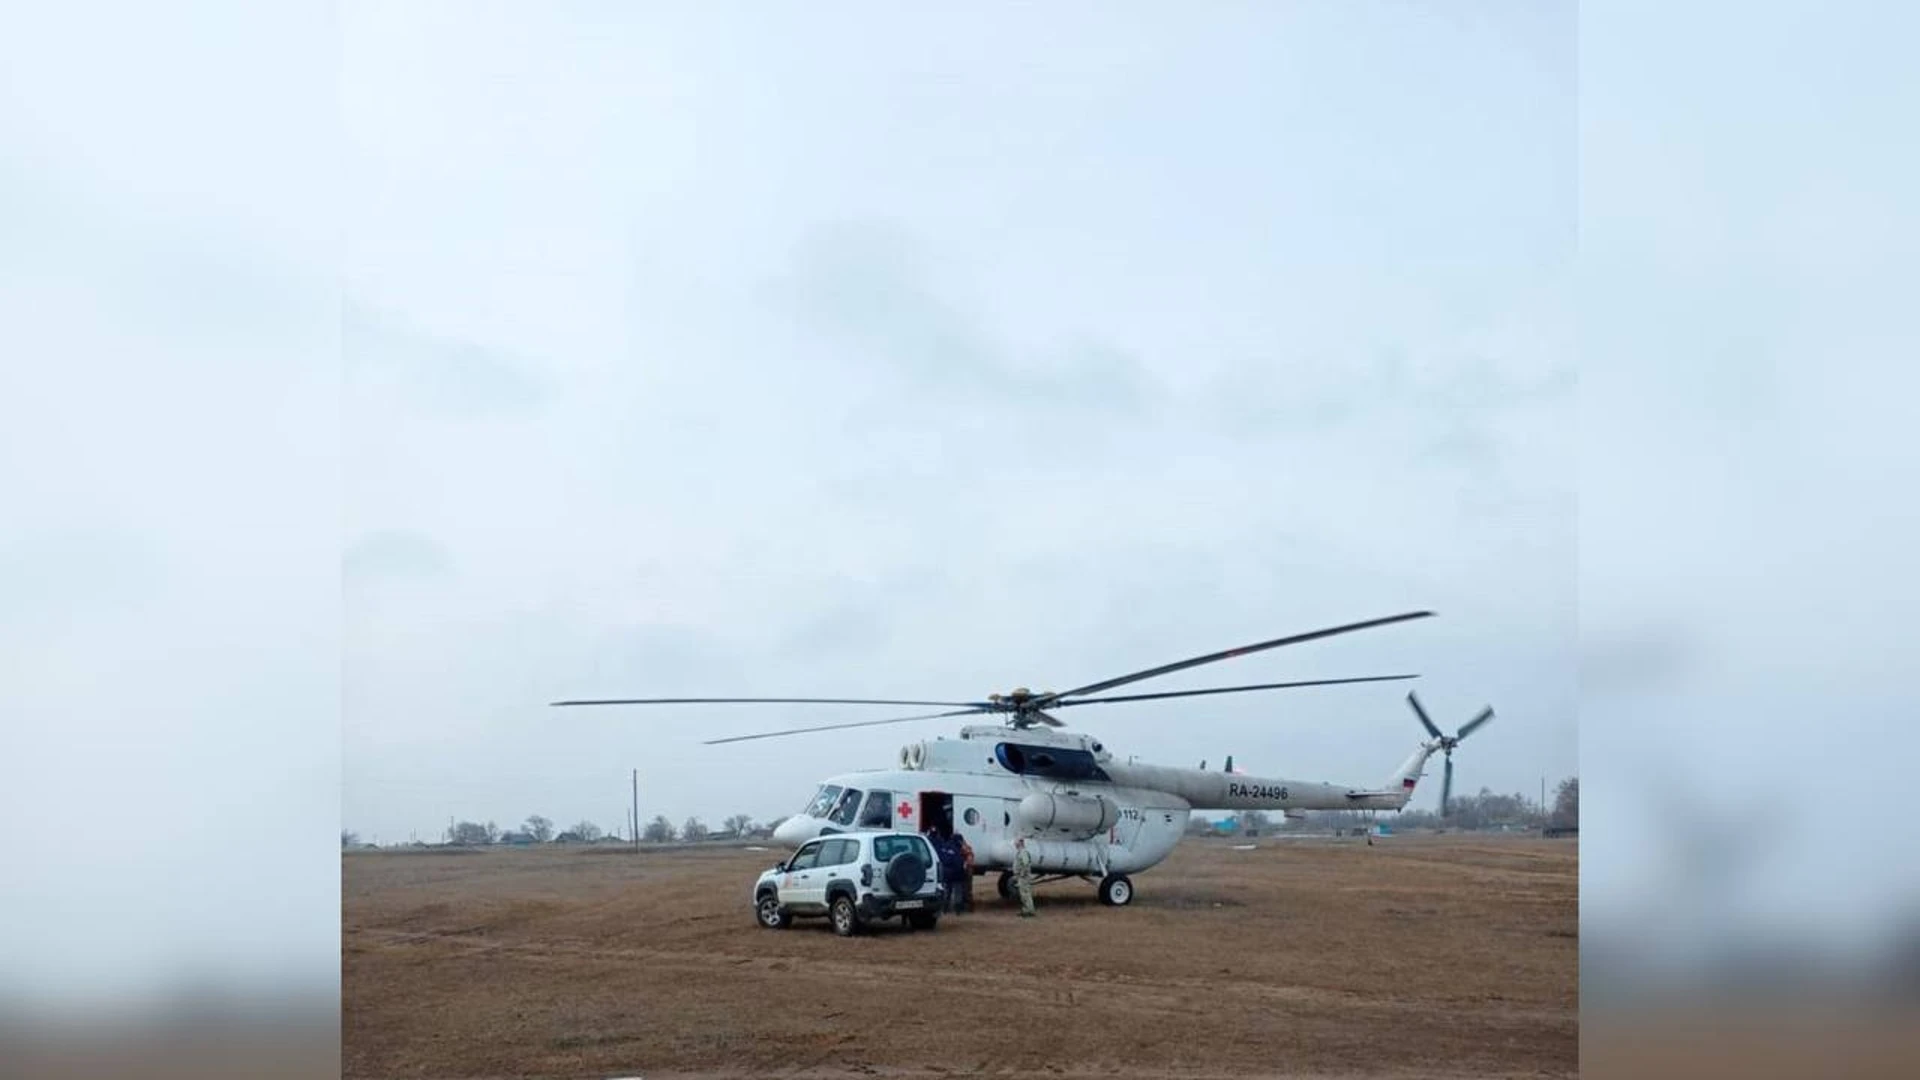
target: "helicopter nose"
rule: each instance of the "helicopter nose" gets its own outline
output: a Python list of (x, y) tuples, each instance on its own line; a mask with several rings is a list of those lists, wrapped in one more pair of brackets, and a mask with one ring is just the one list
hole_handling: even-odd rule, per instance
[(817, 834), (819, 826), (813, 819), (803, 816), (794, 816), (780, 823), (772, 833), (772, 838), (779, 843), (789, 845), (797, 845), (811, 839)]

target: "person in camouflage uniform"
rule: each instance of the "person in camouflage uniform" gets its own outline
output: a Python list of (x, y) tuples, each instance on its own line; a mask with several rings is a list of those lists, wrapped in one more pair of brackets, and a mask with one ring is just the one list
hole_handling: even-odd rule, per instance
[(1014, 882), (1021, 906), (1020, 916), (1025, 917), (1034, 916), (1032, 870), (1031, 857), (1027, 850), (1025, 837), (1016, 838), (1013, 865)]

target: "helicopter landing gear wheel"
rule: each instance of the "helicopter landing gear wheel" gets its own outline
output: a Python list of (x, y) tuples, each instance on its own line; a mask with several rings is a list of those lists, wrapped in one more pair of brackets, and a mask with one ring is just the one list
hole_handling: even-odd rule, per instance
[(1004, 871), (999, 874), (997, 885), (997, 891), (1000, 898), (1004, 901), (1012, 902), (1015, 898), (1015, 889), (1012, 872)]
[(1098, 894), (1102, 903), (1111, 906), (1124, 906), (1130, 903), (1133, 894), (1130, 879), (1122, 874), (1113, 874), (1103, 878), (1099, 885)]

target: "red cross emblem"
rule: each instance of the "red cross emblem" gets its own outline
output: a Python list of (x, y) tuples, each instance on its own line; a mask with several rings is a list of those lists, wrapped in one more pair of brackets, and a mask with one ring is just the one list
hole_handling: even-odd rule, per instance
[(898, 816), (902, 818), (910, 818), (912, 815), (912, 807), (910, 803), (903, 799), (896, 809)]

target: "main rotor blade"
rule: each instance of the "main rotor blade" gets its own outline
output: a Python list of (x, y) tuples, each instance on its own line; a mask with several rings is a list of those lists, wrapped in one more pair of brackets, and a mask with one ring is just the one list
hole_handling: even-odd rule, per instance
[(550, 703), (553, 707), (570, 706), (730, 703), (827, 704), (848, 704), (971, 707), (985, 710), (991, 706), (985, 702), (930, 701), (889, 699), (786, 698), (756, 698), (673, 698), (569, 700)]
[(991, 710), (975, 708), (873, 721), (852, 722), (782, 730), (708, 740), (704, 740), (704, 745), (713, 745), (804, 733), (882, 725), (987, 713)]
[(1470, 733), (1491, 719), (1494, 714), (1492, 707), (1488, 706), (1478, 715), (1460, 728), (1456, 738), (1463, 739)]
[(1449, 815), (1451, 783), (1453, 772), (1453, 765), (1450, 755), (1445, 760), (1441, 805), (1441, 815), (1443, 819)]
[(1032, 703), (1038, 707), (1048, 707), (1061, 699), (1100, 692), (1131, 683), (1218, 661), (1246, 655), (1279, 647), (1432, 615), (1431, 611), (1417, 611), (1299, 634), (1248, 645), (1116, 677), (1063, 692), (1042, 696)]
[(1432, 721), (1419, 702), (1416, 695), (1410, 691), (1408, 697), (1408, 702), (1427, 731), (1436, 739), (1443, 738), (1442, 733)]
[(1090, 704), (1114, 703), (1230, 693), (1271, 689), (1412, 679), (1418, 675), (1397, 675), (1296, 681), (1180, 691), (1129, 695), (1055, 702), (1051, 707), (1063, 707)]

